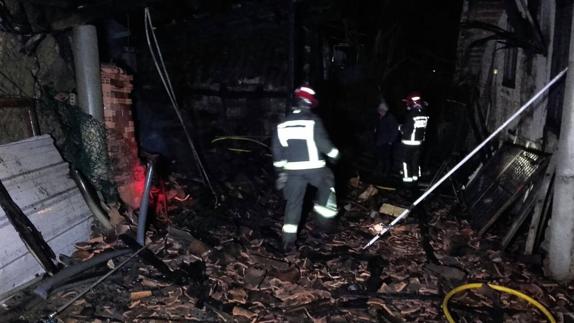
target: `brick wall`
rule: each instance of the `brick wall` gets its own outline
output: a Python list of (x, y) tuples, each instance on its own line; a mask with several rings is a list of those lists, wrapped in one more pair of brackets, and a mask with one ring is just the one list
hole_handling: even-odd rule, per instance
[(116, 182), (121, 199), (127, 204), (135, 208), (139, 206), (145, 175), (145, 170), (138, 157), (138, 147), (135, 136), (135, 130), (132, 112), (132, 101), (130, 97), (133, 89), (132, 81), (133, 77), (127, 74), (120, 68), (110, 65), (104, 65), (101, 69), (101, 73), (105, 123), (107, 135), (108, 152), (112, 168), (112, 178)]

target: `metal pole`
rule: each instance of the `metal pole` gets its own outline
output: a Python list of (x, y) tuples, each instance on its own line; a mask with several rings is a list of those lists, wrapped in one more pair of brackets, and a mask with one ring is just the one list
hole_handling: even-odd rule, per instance
[(416, 200), (404, 211), (379, 233), (368, 242), (362, 249), (366, 249), (394, 227), (399, 222), (406, 218), (411, 211), (446, 180), (481, 149), (530, 106), (534, 102), (541, 96), (567, 72), (568, 68), (565, 68), (543, 88), (527, 102), (488, 137), (440, 179)]
[(72, 299), (60, 307), (54, 312), (48, 316), (49, 319), (53, 319), (60, 313), (66, 309), (76, 301), (102, 282), (110, 276), (121, 268), (135, 257), (142, 251), (147, 247), (143, 246), (129, 257), (113, 269), (111, 270), (87, 288)]
[(106, 213), (102, 208), (98, 201), (93, 196), (90, 192), (91, 191), (86, 184), (86, 181), (82, 177), (81, 173), (76, 169), (71, 169), (70, 172), (72, 178), (76, 183), (79, 190), (87, 205), (92, 212), (96, 218), (105, 229), (110, 231), (114, 228), (109, 219)]
[(154, 166), (154, 161), (150, 159), (147, 163), (147, 170), (145, 180), (144, 190), (142, 196), (138, 217), (137, 242), (142, 245), (145, 245), (145, 231), (148, 210), (149, 204), (149, 197), (153, 180)]
[(103, 122), (103, 102), (100, 72), (100, 65), (96, 27), (92, 25), (81, 25), (73, 28), (73, 51), (76, 82), (80, 108), (86, 113), (90, 114), (97, 120)]

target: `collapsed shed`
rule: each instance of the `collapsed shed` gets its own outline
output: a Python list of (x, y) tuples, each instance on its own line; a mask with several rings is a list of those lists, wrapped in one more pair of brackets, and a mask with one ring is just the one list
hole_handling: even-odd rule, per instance
[[(563, 322), (572, 317), (572, 284), (560, 285), (541, 274), (546, 223), (550, 213), (555, 160), (551, 139), (558, 133), (542, 124), (555, 125), (561, 98), (554, 89), (520, 121), (487, 148), (429, 198), (410, 210), (414, 197), (391, 176), (376, 175), (370, 144), (375, 103), (383, 95), (400, 120), (403, 92), (415, 85), (426, 91), (434, 109), (421, 182), (414, 195), (422, 194), (555, 75), (564, 56), (561, 31), (570, 24), (560, 5), (531, 1), (525, 8), (520, 1), (466, 1), (456, 6), (429, 3), (410, 11), (409, 4), (386, 1), (361, 5), (348, 1), (261, 1), (217, 2), (191, 0), (178, 5), (130, 1), (115, 6), (95, 1), (13, 5), (10, 0), (0, 4), (0, 14), (10, 22), (1, 34), (6, 40), (5, 60), (24, 57), (0, 79), (0, 91), (36, 97), (16, 112), (19, 118), (30, 115), (23, 124), (8, 116), (7, 145), (0, 147), (0, 156), (7, 175), (0, 176), (13, 200), (12, 211), (26, 214), (45, 254), (35, 260), (35, 246), (27, 251), (5, 218), (0, 242), (16, 240), (19, 244), (1, 244), (10, 258), (1, 269), (2, 292), (11, 292), (0, 315), (7, 320), (51, 319), (137, 321), (163, 320), (202, 321), (444, 321), (442, 302), (453, 288), (471, 282), (490, 282), (529, 294)], [(282, 195), (274, 190), (268, 137), (289, 106), (291, 88), (305, 80), (317, 85), (322, 108), (318, 111), (346, 159), (337, 168), (341, 212), (339, 228), (328, 236), (315, 233), (316, 222), (310, 214), (301, 227), (300, 244), (293, 255), (281, 251)], [(544, 316), (523, 300), (490, 295), (497, 288), (484, 289), (450, 300), (451, 311), (460, 318), (540, 321)], [(366, 249), (377, 225), (393, 223), (408, 208), (413, 215), (395, 226), (390, 235)], [(463, 52), (455, 63), (455, 41), (460, 9), (463, 14), (458, 51)], [(533, 27), (535, 17), (540, 19), (544, 38), (529, 28), (510, 32), (509, 27)], [(488, 42), (510, 34), (506, 49)], [(28, 289), (13, 291), (36, 277), (42, 281)], [(524, 33), (536, 36), (533, 43), (519, 42)], [(542, 42), (555, 30), (552, 45)], [(455, 68), (460, 82), (450, 83)], [(393, 19), (414, 14), (418, 19)], [(32, 70), (31, 77), (17, 70)], [(367, 14), (377, 12), (389, 19)]]

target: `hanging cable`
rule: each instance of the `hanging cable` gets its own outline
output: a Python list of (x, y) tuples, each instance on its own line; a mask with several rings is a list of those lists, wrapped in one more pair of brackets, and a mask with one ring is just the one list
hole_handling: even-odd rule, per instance
[(187, 141), (191, 149), (193, 156), (196, 161), (196, 165), (205, 183), (211, 191), (215, 199), (215, 206), (219, 205), (218, 197), (207, 172), (186, 126), (180, 111), (174, 91), (164, 61), (154, 30), (154, 28), (149, 10), (149, 8), (145, 8), (144, 20), (145, 32), (147, 44), (155, 66), (168, 95), (172, 106), (176, 114), (184, 132)]

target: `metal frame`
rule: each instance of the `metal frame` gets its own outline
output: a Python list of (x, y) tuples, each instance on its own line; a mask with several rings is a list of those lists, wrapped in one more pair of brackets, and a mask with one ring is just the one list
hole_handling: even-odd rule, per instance
[(30, 98), (10, 97), (0, 97), (0, 110), (7, 108), (19, 108), (27, 110), (28, 118), (28, 123), (29, 137), (35, 136), (39, 136), (40, 134), (37, 112), (36, 108), (37, 102), (36, 100)]

